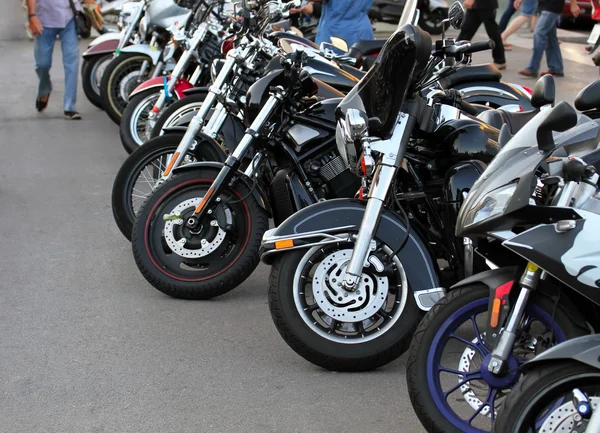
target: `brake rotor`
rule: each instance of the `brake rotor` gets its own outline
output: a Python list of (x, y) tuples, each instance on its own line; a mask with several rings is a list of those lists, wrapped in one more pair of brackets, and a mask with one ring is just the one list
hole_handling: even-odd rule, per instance
[(379, 311), (385, 304), (388, 296), (389, 281), (387, 277), (375, 276), (363, 273), (355, 291), (346, 291), (342, 285), (344, 273), (352, 254), (353, 249), (345, 249), (334, 252), (321, 261), (314, 274), (312, 283), (314, 298), (323, 312), (336, 320), (346, 322), (358, 322), (369, 318)]
[(217, 220), (212, 220), (211, 224), (217, 228), (216, 234), (212, 240), (202, 239), (201, 244), (201, 248), (193, 248), (195, 249), (186, 248), (187, 241), (185, 237), (175, 239), (175, 231), (179, 229), (175, 226), (183, 226), (184, 222), (183, 218), (172, 218), (182, 214), (191, 208), (196, 208), (204, 197), (195, 197), (182, 202), (173, 209), (171, 213), (164, 216), (165, 221), (164, 232), (164, 237), (167, 244), (174, 253), (182, 257), (195, 259), (204, 257), (215, 251), (222, 243), (226, 237), (226, 233), (222, 228), (215, 224)]
[(139, 85), (138, 78), (140, 75), (139, 70), (136, 70), (125, 75), (119, 84), (119, 93), (121, 97), (125, 102), (129, 102), (129, 96), (134, 89)]
[[(538, 433), (568, 433), (581, 432), (585, 431), (586, 420), (582, 420), (575, 407), (572, 401), (568, 401), (551, 412), (545, 415), (545, 420)], [(593, 410), (596, 410), (600, 404), (600, 397), (590, 397), (589, 399)]]

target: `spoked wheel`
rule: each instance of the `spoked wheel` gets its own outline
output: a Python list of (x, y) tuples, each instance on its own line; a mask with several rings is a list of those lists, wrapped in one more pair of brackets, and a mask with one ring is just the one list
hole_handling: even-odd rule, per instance
[(87, 59), (85, 59), (82, 66), (82, 87), (87, 98), (93, 105), (99, 108), (103, 108), (100, 92), (100, 83), (104, 72), (107, 66), (113, 59), (113, 54), (107, 54)]
[(427, 32), (433, 35), (438, 35), (442, 33), (443, 21), (446, 17), (442, 11), (438, 9), (430, 12), (429, 11), (423, 12), (419, 21), (419, 27), (420, 27)]
[(177, 125), (180, 119), (190, 113), (197, 112), (201, 107), (206, 97), (206, 93), (188, 95), (173, 103), (161, 112), (153, 126), (151, 136), (153, 138), (163, 134), (163, 129)]
[[(344, 371), (366, 371), (385, 365), (400, 356), (407, 348), (420, 315), (402, 265), (397, 257), (390, 258), (391, 250), (386, 246), (380, 246), (380, 250), (368, 259), (373, 264), (365, 269), (358, 287), (355, 291), (346, 291), (342, 285), (342, 277), (352, 253), (352, 244), (332, 245), (281, 254), (273, 264), (270, 279), (269, 306), (276, 327), (288, 345), (301, 356), (313, 363), (329, 370)], [(394, 270), (384, 273), (385, 268)]]
[(148, 66), (147, 71), (143, 76), (140, 72), (145, 61), (150, 62), (151, 67), (152, 63), (151, 57), (134, 53), (123, 53), (112, 60), (108, 65), (103, 75), (100, 87), (103, 107), (107, 114), (115, 123), (119, 124), (124, 110), (129, 100), (129, 96), (134, 89), (140, 84), (147, 79), (152, 68)]
[(132, 242), (133, 251), (138, 267), (144, 276), (154, 287), (170, 296), (185, 299), (208, 299), (228, 292), (244, 281), (256, 267), (259, 261), (258, 250), (264, 233), (268, 226), (268, 216), (258, 202), (249, 186), (239, 179), (232, 187), (225, 187), (219, 195), (214, 197), (215, 209), (205, 216), (194, 229), (188, 229), (186, 223), (209, 189), (220, 170), (215, 168), (203, 167), (188, 170), (174, 176), (156, 189), (138, 214), (134, 224)]
[(488, 315), (489, 289), (481, 284), (451, 292), (441, 300), (428, 312), (415, 333), (407, 366), (407, 381), (412, 405), (422, 423), (429, 432), (451, 432), (474, 433), (489, 432), (501, 406), (510, 390), (518, 382), (520, 375), (519, 368), (523, 363), (554, 344), (581, 335), (583, 331), (572, 322), (569, 315), (561, 305), (556, 305), (548, 298), (540, 294), (530, 296), (526, 310), (526, 315), (509, 359), (507, 371), (501, 376), (492, 375), (488, 370), (492, 350), (485, 345), (482, 332), (485, 328)]
[(139, 93), (132, 97), (125, 108), (121, 121), (120, 130), (120, 135), (123, 146), (128, 153), (132, 153), (140, 146), (150, 139), (150, 133), (151, 129), (148, 128), (149, 116), (160, 95), (161, 90), (154, 88)]
[(589, 421), (579, 414), (573, 402), (573, 391), (577, 390), (585, 393), (593, 410), (600, 410), (600, 370), (576, 361), (557, 361), (550, 363), (534, 366), (518, 384), (507, 398), (500, 416), (493, 426), (492, 433), (534, 433), (585, 432)]
[[(183, 136), (183, 133), (173, 133), (151, 140), (131, 154), (124, 163), (116, 176), (112, 193), (112, 208), (115, 221), (125, 237), (130, 241), (134, 220), (142, 205), (158, 184), (160, 178), (170, 163)], [(211, 142), (204, 141), (196, 144), (189, 154), (185, 156), (181, 165), (199, 161), (224, 161), (226, 154), (221, 148), (217, 147)]]

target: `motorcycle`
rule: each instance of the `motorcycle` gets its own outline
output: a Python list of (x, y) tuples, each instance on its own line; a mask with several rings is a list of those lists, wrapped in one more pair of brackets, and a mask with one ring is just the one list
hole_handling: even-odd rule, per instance
[(143, 14), (144, 5), (140, 2), (125, 2), (117, 9), (119, 12), (119, 18), (117, 26), (121, 33), (106, 33), (98, 37), (91, 42), (82, 56), (83, 60), (81, 71), (83, 91), (90, 102), (98, 108), (102, 108), (102, 104), (100, 96), (100, 82), (104, 71), (113, 58), (115, 51), (122, 49), (132, 41), (140, 19)]
[(498, 418), (491, 430), (495, 433), (513, 433), (541, 431), (551, 433), (567, 431), (586, 433), (595, 433), (600, 431), (600, 335), (587, 335), (561, 343), (549, 349), (523, 365), (521, 370), (525, 375), (508, 396), (502, 409), (503, 416)]
[[(513, 136), (505, 132), (501, 150), (470, 190), (457, 218), (456, 236), (474, 243), (477, 253), (492, 269), (472, 276), (453, 286), (448, 294), (427, 313), (415, 332), (407, 364), (407, 382), (412, 404), (420, 420), (429, 432), (489, 432), (494, 422), (503, 422), (501, 407), (506, 396), (519, 380), (521, 365), (555, 344), (585, 334), (599, 325), (597, 312), (600, 300), (595, 269), (597, 230), (589, 230), (600, 223), (600, 210), (597, 192), (598, 175), (594, 167), (600, 162), (600, 129), (598, 121), (576, 112), (564, 101), (552, 108), (544, 109)], [(592, 105), (597, 113), (600, 105), (598, 81), (582, 91), (576, 101), (579, 109)], [(538, 419), (540, 426), (549, 418)], [(556, 426), (546, 424), (552, 432)]]
[[(154, 78), (162, 73), (168, 61), (172, 61), (176, 48), (170, 40), (172, 35), (168, 29), (172, 27), (185, 27), (193, 22), (194, 11), (177, 4), (194, 7), (193, 3), (188, 0), (160, 0), (144, 0), (143, 7), (139, 13), (143, 13), (138, 25), (139, 43), (128, 45), (115, 51), (115, 55), (103, 72), (100, 84), (100, 95), (103, 108), (107, 114), (115, 123), (119, 123), (130, 94), (137, 86), (148, 78)], [(126, 40), (129, 30), (122, 35), (122, 39)]]
[(123, 146), (130, 154), (148, 139), (156, 119), (161, 110), (174, 99), (183, 98), (185, 90), (190, 89), (199, 83), (206, 83), (209, 79), (209, 73), (208, 69), (213, 60), (221, 55), (221, 41), (218, 33), (223, 33), (224, 0), (215, 3), (203, 1), (197, 27), (192, 27), (190, 34), (180, 30), (173, 31), (173, 40), (176, 45), (181, 47), (183, 51), (172, 72), (169, 76), (157, 77), (146, 81), (133, 90), (129, 97), (129, 101), (123, 113), (120, 129), (120, 135)]
[[(448, 3), (444, 0), (419, 0), (418, 7), (421, 13), (418, 23), (419, 27), (433, 35), (438, 35), (442, 33), (442, 22), (447, 17), (448, 11)], [(406, 6), (407, 0), (374, 0), (369, 12), (369, 17), (374, 21), (388, 21), (397, 22)]]
[[(498, 151), (498, 130), (473, 117), (465, 117), (450, 101), (468, 113), (477, 111), (451, 90), (430, 92), (430, 85), (469, 61), (471, 53), (489, 49), (489, 41), (471, 44), (444, 39), (436, 43), (436, 50), (431, 54), (429, 35), (416, 27), (404, 25), (389, 39), (376, 65), (346, 97), (338, 108), (337, 145), (345, 165), (362, 178), (362, 187), (357, 199), (328, 200), (302, 209), (276, 228), (265, 233), (261, 249), (262, 261), (272, 265), (268, 302), (275, 325), (289, 346), (308, 361), (325, 368), (338, 371), (359, 371), (377, 368), (397, 358), (407, 349), (421, 312), (430, 309), (445, 293), (445, 287), (471, 273), (476, 263), (472, 257), (463, 254), (463, 240), (453, 236), (453, 226), (464, 195)], [(456, 3), (450, 10), (451, 23), (459, 27), (462, 20), (462, 7)], [(536, 112), (512, 113), (515, 128), (535, 116)], [(532, 100), (538, 107), (547, 103), (543, 81)], [(431, 75), (440, 62), (449, 65)]]

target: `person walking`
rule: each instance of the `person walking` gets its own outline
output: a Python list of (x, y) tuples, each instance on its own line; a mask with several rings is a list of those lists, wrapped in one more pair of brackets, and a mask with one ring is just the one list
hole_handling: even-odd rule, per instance
[(517, 10), (514, 5), (515, 0), (509, 0), (506, 8), (501, 17), (501, 18), (499, 22), (500, 31), (503, 32), (505, 31), (511, 18)]
[(513, 46), (507, 42), (508, 37), (520, 29), (525, 23), (530, 22), (533, 28), (535, 27), (535, 15), (537, 8), (537, 0), (514, 0), (514, 7), (520, 10), (520, 15), (510, 23), (510, 25), (505, 29), (501, 35), (505, 49), (506, 50), (510, 50)]
[(28, 15), (30, 31), (35, 38), (34, 47), (35, 69), (39, 79), (38, 91), (35, 104), (37, 111), (41, 112), (45, 110), (48, 104), (52, 88), (50, 73), (53, 51), (56, 39), (60, 37), (65, 77), (64, 103), (64, 115), (66, 119), (77, 120), (82, 118), (76, 109), (79, 51), (79, 42), (74, 18), (73, 9), (81, 10), (80, 0), (27, 0)]
[(331, 42), (330, 37), (337, 37), (345, 40), (349, 47), (360, 40), (370, 40), (374, 39), (374, 35), (372, 26), (368, 16), (368, 13), (373, 0), (323, 0), (322, 2), (311, 0), (310, 1), (322, 4), (321, 16), (319, 22), (315, 42), (319, 45), (323, 42)]
[[(540, 75), (551, 75), (559, 77), (564, 77), (564, 68), (563, 61), (557, 36), (557, 23), (564, 6), (564, 0), (538, 0), (540, 15), (534, 33), (533, 53), (528, 66), (519, 72), (519, 74), (527, 77), (537, 78), (543, 54), (546, 53), (546, 57), (548, 69)], [(570, 6), (571, 12), (574, 17), (578, 16), (580, 12), (580, 8), (577, 4), (577, 0), (570, 0)]]
[(506, 64), (504, 48), (502, 41), (500, 29), (495, 20), (496, 11), (498, 8), (498, 0), (464, 0), (463, 6), (466, 10), (465, 19), (458, 38), (460, 40), (471, 40), (483, 22), (486, 32), (488, 36), (495, 44), (492, 54), (495, 65), (500, 69), (506, 69)]

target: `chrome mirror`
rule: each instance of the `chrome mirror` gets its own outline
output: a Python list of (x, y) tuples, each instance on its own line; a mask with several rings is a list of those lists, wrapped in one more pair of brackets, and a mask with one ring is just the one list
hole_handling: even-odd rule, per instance
[(464, 19), (465, 13), (464, 9), (460, 2), (457, 1), (451, 5), (448, 11), (448, 19), (452, 27), (457, 30), (461, 29)]

